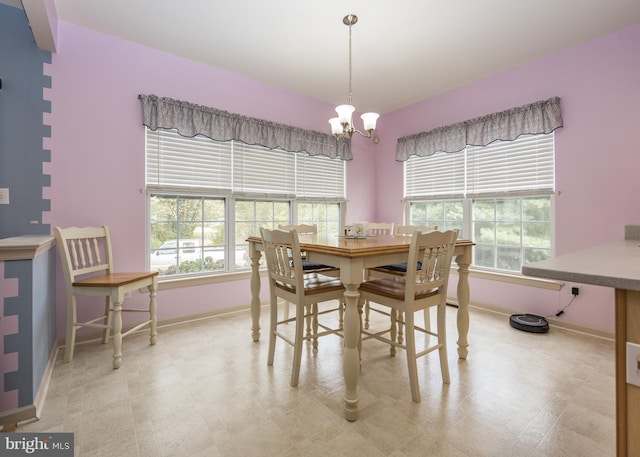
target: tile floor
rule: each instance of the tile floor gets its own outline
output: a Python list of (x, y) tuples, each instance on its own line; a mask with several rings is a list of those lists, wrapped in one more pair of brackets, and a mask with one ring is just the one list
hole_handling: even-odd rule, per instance
[(531, 334), (510, 328), (507, 316), (472, 308), (469, 357), (459, 361), (456, 350), (455, 308), (449, 307), (448, 315), (451, 385), (442, 385), (437, 355), (431, 355), (419, 361), (422, 401), (419, 405), (411, 401), (403, 350), (391, 359), (386, 345), (373, 340), (364, 342), (359, 390), (360, 419), (350, 424), (342, 415), (341, 339), (332, 335), (320, 340), (319, 353), (304, 349), (299, 387), (289, 387), (291, 347), (278, 340), (274, 367), (266, 366), (268, 309), (263, 308), (261, 342), (251, 342), (249, 312), (242, 312), (161, 328), (157, 345), (149, 347), (147, 334), (136, 334), (124, 339), (122, 368), (111, 370), (111, 346), (92, 343), (77, 345), (75, 358), (69, 365), (57, 360), (41, 420), (19, 426), (17, 432), (74, 432), (76, 456), (208, 456), (385, 456), (494, 457), (531, 456), (602, 457), (615, 456), (614, 342), (554, 328), (547, 334)]

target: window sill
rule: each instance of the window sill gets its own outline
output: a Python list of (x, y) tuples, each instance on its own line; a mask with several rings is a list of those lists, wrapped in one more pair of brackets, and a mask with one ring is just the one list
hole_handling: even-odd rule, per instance
[[(526, 276), (516, 273), (507, 273), (469, 268), (469, 277), (474, 278), (490, 280), (539, 288), (558, 291), (563, 287), (564, 283), (561, 281), (537, 278)], [(458, 272), (454, 262), (452, 266), (452, 271)]]
[[(173, 277), (161, 277), (158, 282), (158, 290), (165, 290), (206, 285), (225, 282), (249, 279), (251, 278), (251, 269), (238, 272), (224, 273), (204, 275), (172, 278)], [(261, 275), (266, 274), (266, 270), (261, 270)]]

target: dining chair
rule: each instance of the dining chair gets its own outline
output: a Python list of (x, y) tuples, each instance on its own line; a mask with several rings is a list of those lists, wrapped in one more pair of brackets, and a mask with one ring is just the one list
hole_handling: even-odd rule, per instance
[[(387, 222), (367, 222), (366, 224), (368, 236), (389, 235), (394, 235), (394, 228), (395, 224)], [(369, 302), (365, 302), (364, 307), (364, 324), (365, 328), (369, 328), (370, 305)], [(364, 274), (364, 278), (367, 279), (369, 278), (369, 270), (367, 269)]]
[[(320, 273), (337, 278), (340, 274), (339, 268), (307, 261), (306, 253), (302, 252), (302, 264), (304, 273)], [(318, 231), (316, 224), (290, 224), (288, 225), (279, 225), (279, 229), (286, 230), (296, 230), (299, 235), (317, 235)], [(288, 302), (284, 301), (283, 313), (285, 320), (289, 317), (290, 306)], [(310, 322), (311, 318), (311, 314), (307, 313), (308, 318), (307, 325), (307, 334), (311, 333), (311, 327)], [(341, 307), (340, 310), (340, 323), (342, 324), (343, 317)]]
[[(400, 263), (393, 264), (367, 269), (367, 280), (374, 277), (397, 276), (402, 276), (406, 274), (407, 264), (405, 261)], [(411, 235), (416, 231), (420, 231), (424, 233), (438, 229), (437, 225), (431, 226), (405, 225), (396, 225), (394, 228), (394, 235), (405, 236)], [(369, 329), (369, 322), (371, 307), (366, 302), (364, 313), (364, 323), (365, 329)], [(430, 329), (430, 319), (429, 310), (425, 308), (424, 316), (425, 328)], [(402, 343), (403, 334), (401, 325), (396, 333), (400, 343)], [(374, 311), (389, 315), (386, 311), (373, 308)]]
[[(417, 359), (436, 350), (439, 354), (442, 379), (445, 384), (450, 383), (447, 353), (446, 328), (446, 307), (447, 289), (452, 258), (458, 234), (458, 229), (443, 232), (435, 231), (424, 233), (416, 231), (412, 235), (407, 265), (417, 265), (417, 269), (409, 268), (404, 276), (375, 278), (361, 283), (359, 290), (362, 298), (388, 307), (404, 316), (404, 322), (406, 329), (406, 344), (397, 342), (393, 323), (386, 332), (370, 332), (363, 329), (363, 340), (373, 338), (406, 350), (407, 362), (412, 398), (414, 402), (420, 402), (420, 397), (417, 367)], [(414, 318), (415, 312), (435, 307), (437, 308), (437, 323), (435, 332), (417, 325)], [(416, 332), (436, 337), (436, 344), (430, 345), (431, 340), (428, 336), (424, 340), (424, 348), (418, 351), (416, 347)], [(392, 319), (396, 314), (391, 312)]]
[[(270, 295), (270, 313), (268, 365), (272, 367), (274, 359), (276, 339), (280, 338), (294, 347), (292, 371), (290, 385), (296, 387), (299, 379), (303, 340), (312, 340), (315, 350), (319, 337), (331, 334), (342, 335), (339, 330), (319, 322), (317, 307), (319, 303), (332, 300), (341, 300), (345, 290), (339, 279), (319, 273), (304, 273), (298, 235), (296, 230), (269, 230), (261, 227), (261, 234), (267, 266)], [(279, 320), (278, 298), (296, 305), (296, 317)], [(279, 326), (288, 322), (295, 322), (294, 335), (293, 339), (285, 332), (278, 330)], [(303, 335), (305, 316), (313, 315), (312, 330), (311, 334)], [(308, 314), (304, 311), (311, 309)]]
[[(148, 325), (150, 329), (150, 344), (155, 345), (157, 337), (156, 297), (158, 272), (115, 272), (114, 267), (110, 232), (107, 226), (101, 227), (75, 227), (65, 228), (55, 227), (54, 231), (66, 286), (66, 335), (64, 361), (69, 362), (73, 359), (77, 328), (85, 327), (102, 329), (102, 343), (106, 344), (113, 330), (113, 368), (121, 367), (121, 354), (122, 338)], [(98, 296), (105, 297), (104, 314), (85, 322), (78, 322), (78, 300), (79, 296)], [(123, 308), (123, 303), (130, 293), (138, 290), (148, 292), (150, 296), (149, 307), (144, 309)], [(122, 312), (141, 312), (149, 314), (149, 318), (122, 333)]]
[(367, 235), (371, 236), (382, 235), (392, 235), (394, 232), (394, 223), (380, 222), (367, 222), (366, 225), (367, 231)]

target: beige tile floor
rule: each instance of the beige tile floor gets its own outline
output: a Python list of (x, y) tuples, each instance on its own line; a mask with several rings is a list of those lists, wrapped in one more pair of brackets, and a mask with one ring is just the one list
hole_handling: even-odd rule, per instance
[(137, 334), (124, 339), (122, 368), (111, 370), (111, 346), (92, 343), (78, 345), (73, 362), (56, 364), (41, 420), (19, 426), (17, 432), (74, 432), (76, 456), (369, 456), (511, 457), (530, 456), (604, 457), (615, 456), (614, 342), (554, 328), (547, 334), (531, 334), (510, 328), (508, 316), (472, 309), (469, 358), (459, 361), (456, 350), (455, 308), (448, 308), (450, 385), (441, 383), (437, 354), (420, 360), (422, 404), (412, 403), (403, 350), (390, 359), (386, 345), (368, 340), (363, 346), (360, 385), (360, 419), (350, 424), (342, 416), (343, 381), (341, 363), (341, 339), (332, 335), (320, 340), (319, 353), (304, 349), (299, 387), (289, 387), (291, 348), (279, 340), (274, 367), (266, 366), (268, 311), (262, 313), (262, 340), (258, 343), (251, 342), (249, 312), (242, 312), (161, 328), (157, 345), (149, 347), (147, 334)]

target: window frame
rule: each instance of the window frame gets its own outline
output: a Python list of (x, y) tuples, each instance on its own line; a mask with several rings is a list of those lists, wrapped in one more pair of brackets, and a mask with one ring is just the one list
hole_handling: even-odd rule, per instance
[[(341, 232), (344, 223), (346, 211), (346, 165), (342, 159), (330, 159), (324, 156), (311, 156), (301, 153), (288, 153), (293, 157), (295, 176), (298, 176), (298, 158), (302, 158), (301, 164), (315, 163), (315, 158), (322, 160), (339, 160), (341, 164), (333, 169), (332, 187), (331, 192), (336, 193), (341, 192), (342, 196), (318, 196), (324, 194), (310, 186), (299, 186), (298, 180), (294, 181), (293, 192), (290, 188), (279, 194), (276, 186), (272, 186), (261, 193), (259, 188), (251, 187), (246, 191), (242, 188), (234, 189), (234, 176), (230, 180), (230, 188), (226, 189), (219, 186), (203, 187), (191, 187), (187, 185), (167, 185), (157, 182), (145, 184), (146, 196), (145, 226), (146, 230), (146, 255), (145, 266), (150, 269), (152, 249), (151, 244), (151, 200), (152, 196), (175, 197), (187, 197), (221, 199), (224, 203), (225, 248), (224, 269), (172, 274), (160, 276), (160, 282), (190, 280), (205, 277), (245, 274), (251, 271), (248, 265), (238, 268), (234, 262), (227, 259), (235, 259), (235, 253), (239, 245), (246, 245), (243, 240), (236, 240), (237, 223), (236, 216), (236, 203), (243, 200), (256, 202), (261, 201), (279, 201), (289, 203), (289, 220), (280, 223), (294, 224), (298, 222), (298, 205), (306, 203), (331, 205), (337, 203), (339, 216), (337, 235)], [(148, 141), (145, 144), (145, 165), (149, 165)], [(242, 148), (250, 149), (254, 152), (261, 147), (241, 145)], [(326, 169), (323, 165), (313, 165), (316, 169), (324, 173)], [(150, 132), (154, 136), (157, 131), (150, 131), (147, 127), (145, 136), (148, 140)], [(309, 173), (309, 166), (301, 166), (302, 173)], [(296, 195), (296, 192), (304, 192), (308, 188), (310, 195)], [(262, 152), (267, 155), (271, 150), (263, 147)], [(252, 160), (251, 165), (256, 169), (256, 161)], [(178, 137), (178, 141), (190, 141), (189, 137), (184, 140)], [(323, 183), (322, 176), (315, 182)], [(283, 151), (275, 151), (282, 157)], [(272, 176), (262, 173), (273, 181)], [(201, 137), (195, 139), (199, 142), (203, 141)], [(145, 182), (149, 176), (145, 171)], [(230, 168), (234, 170), (233, 161)]]
[[(474, 201), (493, 198), (506, 199), (549, 198), (549, 209), (550, 255), (555, 255), (555, 133), (545, 134), (547, 139), (551, 137), (552, 151), (551, 161), (553, 164), (551, 188), (534, 188), (510, 190), (502, 192), (473, 193), (469, 188), (467, 182), (471, 159), (467, 155), (482, 153), (481, 147), (467, 147), (459, 153), (445, 153), (449, 154), (464, 154), (464, 160), (457, 160), (464, 163), (464, 188), (460, 192), (459, 179), (459, 170), (455, 171), (457, 177), (451, 189), (439, 188), (434, 195), (417, 195), (407, 196), (407, 170), (410, 161), (404, 162), (404, 188), (403, 211), (405, 223), (415, 223), (412, 219), (412, 205), (423, 203), (428, 204), (432, 202), (461, 201), (463, 212), (462, 229), (460, 237), (474, 241), (474, 231), (473, 209)], [(475, 248), (471, 265), (472, 269), (483, 270), (489, 273), (495, 273), (501, 275), (521, 275), (520, 271), (492, 268), (476, 265), (476, 251)], [(426, 220), (424, 225), (435, 225), (434, 220)], [(428, 160), (431, 156), (415, 158), (415, 160)], [(521, 239), (520, 248), (521, 254), (527, 246), (523, 245)], [(524, 223), (521, 218), (520, 224)], [(438, 164), (439, 168), (443, 164)]]

